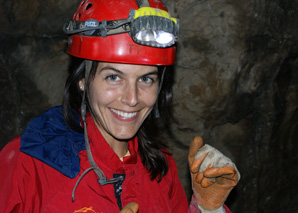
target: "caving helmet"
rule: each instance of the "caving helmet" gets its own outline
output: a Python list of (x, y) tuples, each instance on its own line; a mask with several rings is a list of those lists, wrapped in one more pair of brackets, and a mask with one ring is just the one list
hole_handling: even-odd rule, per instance
[(68, 53), (74, 56), (90, 60), (133, 64), (156, 65), (172, 65), (175, 61), (175, 42), (177, 38), (179, 25), (179, 20), (171, 17), (161, 0), (83, 0), (80, 4), (73, 17), (73, 20), (63, 26), (64, 32), (69, 35), (68, 42)]

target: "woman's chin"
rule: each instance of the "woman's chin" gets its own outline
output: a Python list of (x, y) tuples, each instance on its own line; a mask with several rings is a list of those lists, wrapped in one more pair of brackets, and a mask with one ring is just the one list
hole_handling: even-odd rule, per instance
[(135, 134), (126, 134), (124, 135), (114, 135), (113, 137), (118, 140), (121, 141), (128, 141), (134, 138), (135, 136)]

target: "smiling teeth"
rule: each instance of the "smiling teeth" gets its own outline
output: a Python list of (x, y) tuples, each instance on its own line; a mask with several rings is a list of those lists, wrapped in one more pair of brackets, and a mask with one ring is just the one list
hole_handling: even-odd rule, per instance
[(125, 118), (129, 118), (134, 117), (137, 113), (138, 112), (129, 113), (120, 111), (113, 109), (111, 109), (113, 112), (120, 116)]

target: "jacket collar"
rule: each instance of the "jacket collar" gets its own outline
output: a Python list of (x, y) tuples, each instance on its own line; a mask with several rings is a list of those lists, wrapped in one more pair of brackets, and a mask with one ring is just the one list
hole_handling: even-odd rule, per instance
[[(74, 178), (80, 173), (80, 163), (79, 152), (85, 149), (84, 138), (84, 134), (76, 132), (67, 126), (64, 120), (61, 105), (50, 109), (34, 119), (29, 124), (21, 137), (21, 144), (20, 151), (29, 155), (41, 161), (70, 178)], [(123, 164), (135, 164), (137, 161), (138, 142), (136, 137), (128, 142), (128, 148), (131, 154), (130, 156), (124, 158), (123, 163), (118, 157), (105, 140), (96, 126), (90, 115), (87, 115), (87, 127), (91, 150), (94, 159), (99, 167), (104, 167), (115, 172), (121, 172)], [(77, 124), (79, 124), (79, 112), (75, 116)]]

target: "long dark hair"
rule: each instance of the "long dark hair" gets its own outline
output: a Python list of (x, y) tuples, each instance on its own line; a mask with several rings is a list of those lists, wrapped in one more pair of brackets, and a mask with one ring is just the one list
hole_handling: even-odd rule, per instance
[[(168, 171), (168, 165), (164, 155), (171, 155), (167, 150), (167, 146), (164, 139), (161, 136), (161, 131), (173, 120), (171, 112), (172, 88), (173, 75), (163, 67), (158, 67), (158, 71), (159, 79), (163, 78), (162, 84), (158, 98), (158, 99), (153, 109), (140, 128), (137, 134), (139, 146), (139, 151), (143, 164), (147, 169), (150, 172), (152, 180), (157, 178), (159, 182)], [(79, 81), (85, 77), (85, 60), (74, 58), (70, 67), (70, 72), (67, 80), (65, 86), (63, 98), (63, 115), (66, 122), (72, 129), (79, 132), (83, 132), (83, 129), (74, 121), (81, 104), (83, 94), (79, 87)], [(93, 79), (97, 69), (98, 62), (93, 60), (90, 76), (87, 83), (88, 86), (90, 82)], [(89, 110), (91, 114), (93, 113), (88, 100), (88, 95), (87, 98), (87, 110)], [(88, 88), (86, 88), (88, 94)]]

